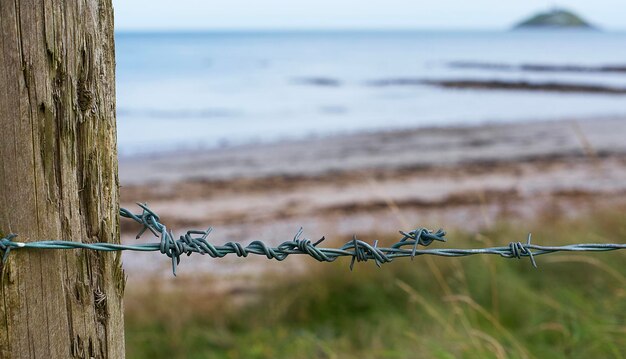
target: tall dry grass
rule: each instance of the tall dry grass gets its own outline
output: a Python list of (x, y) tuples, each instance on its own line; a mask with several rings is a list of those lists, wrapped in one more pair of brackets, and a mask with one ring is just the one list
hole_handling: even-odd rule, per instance
[[(626, 353), (626, 252), (590, 254), (560, 254), (538, 257), (539, 269), (533, 269), (527, 260), (506, 260), (498, 257), (432, 258), (417, 257), (414, 261), (397, 260), (379, 269), (372, 263), (359, 263), (351, 273), (348, 268), (349, 260), (327, 263), (311, 262), (305, 274), (267, 275), (262, 286), (252, 292), (218, 296), (205, 289), (220, 283), (217, 278), (178, 282), (174, 288), (165, 288), (156, 281), (143, 286), (126, 288), (126, 325), (128, 358), (412, 358), (622, 358)], [(624, 242), (626, 235), (626, 211), (615, 210), (573, 220), (552, 218), (520, 227), (501, 222), (478, 234), (452, 232), (447, 247), (471, 247), (498, 245), (519, 240), (532, 230), (535, 242), (541, 244), (558, 244), (588, 242)], [(243, 303), (235, 300), (241, 296), (253, 299)]]

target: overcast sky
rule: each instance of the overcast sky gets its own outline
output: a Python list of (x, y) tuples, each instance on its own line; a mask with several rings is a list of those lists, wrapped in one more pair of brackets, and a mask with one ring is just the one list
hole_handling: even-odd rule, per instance
[(564, 0), (559, 2), (539, 0), (314, 0), (114, 0), (116, 30), (185, 30), (208, 29), (393, 29), (401, 28), (464, 29), (502, 29), (535, 12), (557, 5), (576, 11), (586, 19), (606, 29), (626, 29), (626, 0)]

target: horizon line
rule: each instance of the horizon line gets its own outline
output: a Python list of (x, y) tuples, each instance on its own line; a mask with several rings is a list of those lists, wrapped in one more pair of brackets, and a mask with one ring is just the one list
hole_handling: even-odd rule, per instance
[[(198, 28), (130, 28), (113, 29), (115, 33), (178, 33), (182, 34), (189, 33), (277, 33), (298, 32), (302, 33), (319, 32), (378, 32), (382, 33), (386, 32), (390, 33), (395, 32), (420, 32), (452, 31), (459, 32), (463, 31), (472, 32), (509, 32), (515, 28), (511, 26), (509, 27), (321, 27), (317, 28), (313, 27), (309, 28), (301, 27), (279, 27), (273, 28), (267, 27), (234, 27)], [(528, 29), (520, 30), (529, 32), (536, 31), (578, 31), (585, 32), (590, 30), (588, 29), (566, 28), (560, 29)], [(625, 32), (626, 28), (611, 28), (601, 27), (594, 30), (608, 33)]]

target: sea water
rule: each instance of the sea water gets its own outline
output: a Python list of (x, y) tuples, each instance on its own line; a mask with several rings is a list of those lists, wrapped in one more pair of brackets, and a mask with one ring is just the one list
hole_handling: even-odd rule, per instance
[(121, 154), (204, 148), (365, 131), (505, 121), (527, 121), (571, 118), (580, 119), (607, 116), (626, 116), (626, 95), (456, 89), (446, 89), (425, 85), (403, 86), (373, 86), (372, 82), (390, 79), (417, 79), (421, 80), (470, 79), (573, 83), (626, 87), (626, 73), (527, 72), (453, 68), (448, 64), (459, 61), (517, 65), (522, 64), (585, 65), (591, 66), (626, 65), (626, 34), (596, 31), (453, 32), (433, 31), (341, 31), (307, 32), (116, 33), (116, 83), (119, 150)]

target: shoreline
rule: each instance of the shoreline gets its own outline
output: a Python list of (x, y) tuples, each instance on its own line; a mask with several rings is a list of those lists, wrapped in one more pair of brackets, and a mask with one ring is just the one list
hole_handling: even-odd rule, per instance
[[(147, 202), (169, 228), (180, 234), (187, 230), (214, 226), (211, 243), (263, 241), (275, 245), (292, 238), (301, 226), (307, 239), (327, 236), (330, 244), (347, 240), (354, 234), (367, 241), (394, 236), (398, 230), (413, 230), (416, 226), (434, 229), (481, 231), (502, 222), (526, 225), (536, 219), (574, 217), (609, 208), (626, 208), (626, 142), (622, 139), (626, 130), (626, 119), (597, 119), (589, 121), (498, 124), (468, 127), (436, 128), (365, 134), (201, 152), (120, 161), (121, 206), (136, 211), (135, 202)], [(210, 261), (201, 256), (193, 256), (185, 260), (185, 271), (247, 276), (261, 275), (267, 271), (302, 270), (297, 263), (274, 265), (263, 258), (247, 259), (244, 263), (236, 257)], [(147, 276), (170, 277), (170, 263), (158, 253), (124, 253), (125, 270), (138, 280)], [(135, 243), (136, 226), (122, 220), (122, 242)]]
[[(601, 153), (626, 153), (626, 144), (620, 134), (626, 133), (626, 116), (607, 116), (594, 118), (526, 121), (489, 122), (480, 124), (418, 127), (377, 131), (369, 131), (259, 143), (249, 143), (228, 147), (194, 150), (176, 150), (159, 153), (119, 156), (120, 184), (125, 185), (139, 185), (143, 183), (175, 182), (194, 179), (199, 180), (225, 180), (242, 177), (258, 178), (276, 176), (315, 176), (321, 174), (372, 168), (389, 169), (407, 167), (453, 166), (463, 163), (474, 163), (515, 160), (545, 156), (565, 156), (586, 154), (585, 142), (592, 146), (594, 151)], [(416, 149), (419, 153), (418, 157), (408, 149)]]

